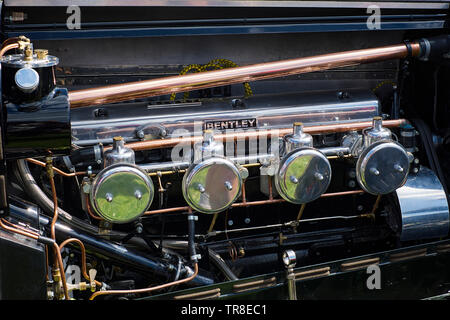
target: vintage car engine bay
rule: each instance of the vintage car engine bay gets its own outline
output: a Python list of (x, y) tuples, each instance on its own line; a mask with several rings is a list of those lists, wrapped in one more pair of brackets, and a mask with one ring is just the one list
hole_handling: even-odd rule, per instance
[[(23, 6), (20, 1), (4, 1), (2, 11), (1, 78), (2, 82), (0, 232), (0, 299), (162, 299), (231, 298), (287, 283), (286, 297), (321, 298), (296, 289), (295, 283), (343, 272), (450, 251), (448, 185), (450, 176), (449, 73), (450, 38), (447, 27), (427, 27), (430, 21), (448, 21), (448, 2), (387, 7), (380, 3), (385, 30), (351, 29), (367, 20), (366, 9), (348, 1), (339, 8), (324, 8), (320, 0), (306, 10), (301, 4), (274, 5), (272, 14), (259, 8), (226, 6), (113, 6), (107, 7), (81, 6), (81, 29), (68, 30), (64, 24), (68, 16), (57, 0), (34, 7)], [(322, 30), (306, 31), (319, 16), (326, 20)], [(273, 27), (288, 28), (288, 23), (306, 30), (268, 32)], [(432, 295), (449, 291), (448, 285), (426, 294)], [(259, 31), (229, 31), (249, 28), (248, 23)], [(409, 14), (410, 22), (397, 22)], [(303, 23), (292, 22), (301, 15)]]

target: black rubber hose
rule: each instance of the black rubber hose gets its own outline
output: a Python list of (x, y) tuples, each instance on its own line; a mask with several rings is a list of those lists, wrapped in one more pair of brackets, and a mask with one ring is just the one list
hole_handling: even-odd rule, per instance
[(190, 261), (194, 263), (198, 262), (195, 245), (195, 219), (197, 218), (194, 214), (189, 214), (188, 217), (188, 249)]
[[(57, 239), (62, 240), (70, 238), (76, 238), (82, 241), (91, 252), (113, 259), (123, 264), (128, 265), (145, 272), (150, 272), (154, 275), (166, 278), (170, 272), (168, 269), (168, 264), (162, 261), (127, 248), (124, 246), (105, 240), (96, 238), (66, 225), (58, 221), (55, 225)], [(36, 220), (35, 210), (29, 210), (10, 204), (10, 216), (20, 221), (28, 221), (32, 222)], [(195, 286), (213, 284), (215, 280), (199, 275), (190, 283)], [(48, 227), (50, 223), (50, 218), (39, 216), (41, 225)]]

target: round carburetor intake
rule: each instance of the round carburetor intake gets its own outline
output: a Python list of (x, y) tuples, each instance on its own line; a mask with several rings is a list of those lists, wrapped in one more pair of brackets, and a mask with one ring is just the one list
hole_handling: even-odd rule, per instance
[(275, 176), (275, 185), (278, 192), (286, 201), (297, 204), (301, 204), (310, 202), (320, 197), (327, 189), (331, 180), (331, 166), (328, 159), (323, 153), (316, 149), (308, 147), (305, 147), (289, 153), (281, 160), (277, 174)]
[(223, 211), (232, 205), (241, 194), (242, 182), (241, 173), (236, 165), (228, 159), (216, 157), (212, 157), (197, 164), (192, 164), (185, 173), (182, 183), (182, 189), (183, 195), (187, 203), (196, 211), (209, 214)]
[(154, 194), (154, 186), (152, 181), (145, 171), (132, 164), (120, 163), (108, 167), (102, 170), (94, 179), (90, 193), (90, 197), (91, 205), (96, 213), (106, 220), (113, 223), (125, 223), (133, 221), (143, 214), (150, 206), (153, 200)]
[(392, 192), (401, 187), (406, 182), (409, 170), (409, 158), (405, 149), (399, 143), (392, 141), (387, 140), (375, 142), (365, 149), (361, 154), (356, 165), (356, 174), (357, 180), (361, 187), (367, 192), (374, 195), (387, 194)]

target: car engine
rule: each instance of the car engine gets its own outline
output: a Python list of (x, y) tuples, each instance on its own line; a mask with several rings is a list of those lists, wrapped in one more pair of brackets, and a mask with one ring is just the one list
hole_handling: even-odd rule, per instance
[[(327, 7), (322, 1), (280, 5), (273, 4), (216, 6), (198, 5), (81, 6), (81, 29), (67, 30), (67, 7), (54, 0), (35, 7), (22, 6), (21, 1), (4, 1), (2, 11), (2, 43), (1, 56), (2, 101), (0, 168), (0, 257), (0, 276), (0, 299), (94, 300), (137, 299), (204, 299), (257, 297), (271, 289), (291, 299), (337, 297), (306, 286), (311, 281), (364, 270), (371, 265), (379, 266), (450, 253), (448, 189), (449, 132), (448, 96), (450, 37), (446, 28), (430, 24), (448, 21), (448, 2), (434, 2), (425, 7), (413, 2), (391, 7), (382, 4), (382, 30), (367, 30), (365, 6), (347, 1), (340, 7)], [(449, 291), (448, 284), (426, 294), (433, 295)], [(400, 296), (423, 298), (418, 294)]]

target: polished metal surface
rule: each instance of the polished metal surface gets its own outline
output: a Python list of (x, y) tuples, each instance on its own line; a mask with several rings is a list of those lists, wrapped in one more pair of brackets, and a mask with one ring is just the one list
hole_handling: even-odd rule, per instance
[[(257, 0), (253, 1), (246, 0), (242, 1), (230, 0), (136, 0), (130, 0), (125, 2), (120, 0), (72, 0), (69, 5), (86, 6), (162, 6), (176, 7), (180, 6), (185, 7), (267, 7), (269, 8), (274, 7), (309, 8), (361, 8), (365, 9), (371, 5), (376, 5), (380, 8), (395, 9), (403, 9), (407, 8), (412, 9), (449, 9), (448, 3), (436, 1), (432, 2), (425, 0), (416, 2), (382, 1), (369, 2), (363, 1), (276, 1)], [(56, 6), (60, 6), (67, 7), (67, 0), (40, 0), (39, 2), (33, 3), (28, 0), (5, 0), (5, 7), (16, 6), (47, 6), (51, 7)]]
[[(369, 121), (380, 113), (379, 103), (376, 97), (369, 91), (350, 91), (347, 99), (339, 99), (335, 90), (317, 93), (303, 94), (294, 93), (279, 95), (258, 95), (245, 99), (245, 107), (237, 110), (231, 106), (231, 99), (210, 100), (203, 101), (197, 105), (187, 105), (183, 103), (171, 103), (155, 105), (149, 105), (145, 103), (133, 103), (111, 106), (103, 106), (102, 110), (108, 115), (104, 117), (95, 116), (97, 108), (81, 108), (71, 110), (72, 134), (74, 138), (74, 143), (81, 146), (98, 143), (111, 144), (114, 136), (121, 135), (126, 141), (137, 140), (136, 133), (140, 131), (146, 135), (154, 131), (154, 127), (163, 128), (166, 134), (165, 139), (188, 136), (192, 134), (202, 134), (204, 123), (208, 121), (226, 121), (238, 119), (257, 119), (257, 129), (276, 129), (292, 127), (293, 122), (299, 121), (305, 124), (305, 131), (309, 126), (364, 121)], [(239, 130), (230, 129), (224, 132), (234, 132)]]
[(287, 250), (283, 252), (282, 259), (286, 269), (286, 278), (288, 286), (288, 292), (289, 300), (297, 300), (297, 293), (295, 276), (293, 267), (294, 268), (295, 267), (297, 260), (295, 251), (291, 250)]
[(393, 45), (375, 48), (340, 52), (301, 58), (277, 61), (239, 67), (174, 76), (107, 86), (89, 89), (74, 90), (69, 93), (69, 100), (72, 108), (78, 108), (150, 97), (215, 87), (294, 75), (345, 67), (394, 59), (401, 59), (410, 56), (418, 57), (421, 52), (419, 43), (411, 43), (408, 47), (404, 44)]
[(311, 135), (304, 132), (304, 127), (303, 123), (299, 122), (295, 122), (293, 125), (293, 133), (288, 135), (284, 136), (284, 143), (285, 153), (289, 153), (302, 147), (313, 147), (313, 139)]
[(37, 68), (55, 66), (59, 63), (59, 59), (57, 57), (48, 55), (43, 59), (39, 59), (36, 54), (33, 55), (33, 59), (29, 61), (25, 60), (24, 54), (14, 54), (8, 55), (2, 57), (0, 61), (3, 65), (14, 68), (21, 68), (26, 67)]
[(385, 140), (392, 140), (392, 133), (389, 129), (382, 126), (382, 118), (378, 116), (373, 118), (373, 122), (372, 127), (364, 130), (362, 130), (363, 138), (363, 144), (365, 148), (369, 147), (372, 144), (378, 141)]
[(325, 155), (316, 149), (310, 148), (302, 148), (302, 149), (289, 153), (282, 159), (277, 173), (275, 176), (275, 183), (278, 193), (287, 201), (292, 203), (301, 204), (310, 202), (316, 199), (327, 190), (331, 179), (331, 167), (329, 162)]
[(449, 231), (449, 208), (446, 195), (441, 183), (433, 171), (426, 167), (421, 166), (418, 173), (409, 176), (404, 186), (396, 190), (396, 194), (400, 206), (401, 214), (401, 235), (400, 240), (405, 241), (427, 239), (436, 239), (447, 236)]
[(214, 157), (206, 160), (198, 164), (192, 164), (183, 177), (182, 186), (183, 195), (187, 203), (195, 210), (204, 213), (215, 213), (223, 211), (232, 205), (240, 195), (242, 186), (242, 179), (239, 170), (234, 163), (227, 159)]
[(113, 148), (109, 150), (105, 151), (104, 155), (105, 163), (105, 168), (114, 164), (121, 163), (135, 164), (135, 154), (133, 150), (124, 146), (124, 142), (122, 137), (115, 137), (113, 140)]
[(107, 221), (114, 223), (125, 223), (130, 222), (136, 219), (144, 213), (148, 209), (152, 202), (154, 194), (154, 186), (152, 181), (144, 171), (133, 165), (120, 163), (111, 166), (104, 169), (97, 175), (92, 183), (90, 194), (91, 205), (95, 212)]
[(286, 267), (295, 267), (297, 260), (295, 252), (292, 250), (287, 250), (283, 252), (282, 259), (285, 266)]
[(394, 191), (405, 183), (408, 175), (409, 167), (409, 158), (405, 149), (399, 144), (395, 142), (386, 140), (387, 141), (379, 141), (366, 148), (361, 154), (356, 165), (356, 178), (361, 187), (367, 192), (376, 195), (383, 194), (387, 194)]
[(23, 92), (28, 93), (33, 91), (38, 87), (40, 78), (38, 73), (33, 69), (31, 68), (26, 67), (18, 70), (15, 74), (15, 83), (19, 89)]
[(199, 162), (207, 158), (213, 157), (217, 156), (222, 157), (224, 156), (224, 146), (222, 142), (216, 141), (215, 142), (213, 130), (204, 130), (203, 135), (203, 141), (195, 145), (194, 146), (194, 161), (198, 163)]

